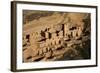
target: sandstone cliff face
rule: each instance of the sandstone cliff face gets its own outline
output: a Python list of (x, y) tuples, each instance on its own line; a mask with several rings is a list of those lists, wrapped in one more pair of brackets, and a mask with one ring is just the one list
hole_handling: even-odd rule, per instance
[(27, 9), (25, 12), (24, 10), (24, 18), (23, 23), (24, 21), (23, 28), (23, 62), (27, 62), (44, 61), (51, 61), (68, 60), (73, 60), (86, 59), (90, 59), (91, 57), (90, 50), (91, 52), (91, 47), (90, 42), (91, 44), (90, 38), (91, 40), (90, 35), (91, 33), (90, 14), (86, 13), (82, 13), (68, 12), (51, 12), (33, 11), (29, 11), (28, 13)]

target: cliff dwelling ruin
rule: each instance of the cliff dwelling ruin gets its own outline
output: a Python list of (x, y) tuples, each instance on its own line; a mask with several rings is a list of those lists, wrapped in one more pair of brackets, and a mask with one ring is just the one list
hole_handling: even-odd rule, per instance
[(25, 63), (29, 62), (46, 61), (58, 61), (71, 60), (75, 60), (90, 59), (91, 57), (91, 52), (90, 54), (91, 48), (91, 23), (90, 16), (92, 16), (88, 13), (84, 13), (68, 12), (61, 12), (45, 11), (23, 10), (23, 38), (22, 36), (23, 42), (22, 46), (23, 45), (22, 49), (23, 55), (23, 62)]

